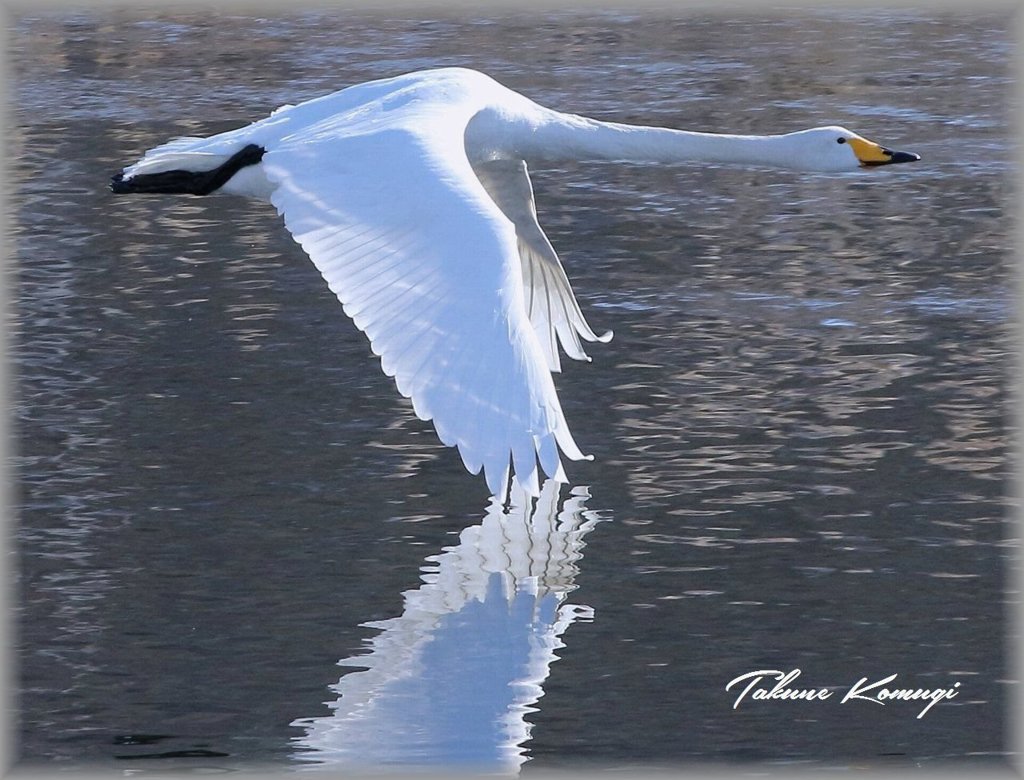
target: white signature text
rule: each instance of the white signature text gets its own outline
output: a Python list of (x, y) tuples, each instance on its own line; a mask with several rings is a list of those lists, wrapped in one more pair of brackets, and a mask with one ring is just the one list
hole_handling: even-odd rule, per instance
[[(840, 690), (835, 686), (798, 688), (791, 685), (801, 676), (801, 669), (794, 669), (788, 672), (761, 669), (743, 674), (730, 681), (726, 686), (727, 692), (735, 688), (738, 692), (733, 705), (735, 711), (745, 699), (756, 700), (785, 700), (826, 701)], [(887, 687), (896, 680), (898, 674), (893, 674), (872, 682), (864, 676), (848, 689), (839, 704), (857, 700), (871, 702), (881, 705), (894, 701), (927, 701), (916, 717), (920, 719), (937, 703), (955, 698), (959, 693), (960, 682), (953, 683), (951, 687), (927, 689)]]

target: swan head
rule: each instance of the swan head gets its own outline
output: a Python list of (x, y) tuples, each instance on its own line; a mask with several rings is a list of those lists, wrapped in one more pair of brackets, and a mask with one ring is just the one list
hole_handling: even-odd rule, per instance
[(791, 134), (799, 140), (801, 159), (807, 166), (816, 170), (829, 171), (840, 171), (917, 161), (921, 159), (919, 154), (899, 151), (893, 151), (840, 126), (826, 126)]

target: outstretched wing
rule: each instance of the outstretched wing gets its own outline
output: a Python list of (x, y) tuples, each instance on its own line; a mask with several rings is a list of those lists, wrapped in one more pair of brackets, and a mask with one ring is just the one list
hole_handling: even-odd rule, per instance
[(354, 322), (368, 337), (386, 375), (393, 376), (400, 392), (411, 399), (417, 416), (432, 421), (443, 444), (457, 446), (467, 468), (474, 474), (483, 469), (491, 492), (499, 493), (506, 483), (511, 458), (517, 479), (532, 495), (538, 492), (537, 459), (548, 475), (564, 480), (558, 449), (573, 460), (583, 458), (568, 430), (543, 353), (526, 313), (515, 230), (481, 185), (465, 157), (458, 128), (368, 127), (349, 135), (321, 131), (291, 139), (266, 153), (262, 161), (267, 177), (277, 188), (270, 197), (289, 230), (313, 261)]
[(551, 371), (561, 371), (556, 338), (568, 356), (578, 360), (589, 360), (579, 340), (608, 342), (612, 336), (610, 331), (598, 337), (584, 318), (558, 256), (538, 223), (532, 187), (525, 160), (498, 159), (474, 164), (474, 171), (496, 204), (515, 227), (522, 271), (527, 313), (537, 335)]

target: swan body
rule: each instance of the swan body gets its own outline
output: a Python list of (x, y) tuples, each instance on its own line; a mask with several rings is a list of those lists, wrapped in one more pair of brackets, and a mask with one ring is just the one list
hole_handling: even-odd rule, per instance
[(238, 194), (270, 201), (359, 328), (367, 334), (373, 350), (421, 419), (432, 420), (441, 441), (458, 449), (470, 473), (483, 471), (492, 494), (504, 490), (511, 473), (532, 496), (538, 493), (539, 471), (564, 482), (560, 453), (573, 460), (586, 458), (572, 438), (550, 374), (560, 370), (559, 345), (570, 358), (588, 360), (581, 342), (607, 341), (612, 334), (596, 335), (584, 318), (556, 253), (538, 223), (527, 165), (568, 159), (746, 164), (834, 172), (919, 159), (917, 155), (890, 151), (843, 128), (832, 126), (773, 136), (720, 135), (603, 122), (547, 109), (478, 72), (447, 67), (366, 83), (293, 106), (285, 106), (251, 125), (207, 138), (180, 138), (151, 150), (111, 180), (116, 193)]

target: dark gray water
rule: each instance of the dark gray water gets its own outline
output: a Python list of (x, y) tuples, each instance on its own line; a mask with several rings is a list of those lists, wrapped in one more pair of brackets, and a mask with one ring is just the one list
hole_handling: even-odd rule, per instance
[[(844, 767), (998, 760), (1006, 756), (1008, 560), (1008, 372), (1011, 350), (1009, 40), (1006, 17), (868, 12), (732, 18), (599, 13), (423, 20), (316, 12), (292, 16), (59, 14), (20, 18), (11, 31), (10, 220), (14, 261), (10, 361), (14, 384), (18, 734), (23, 762), (103, 763), (121, 770), (448, 764), (504, 769), (762, 761)], [(596, 460), (570, 465), (571, 482), (533, 506), (489, 506), (486, 490), (410, 411), (270, 206), (222, 198), (116, 198), (105, 190), (109, 175), (172, 135), (215, 133), (262, 117), (271, 109), (369, 79), (437, 65), (473, 65), (551, 107), (609, 119), (715, 131), (778, 132), (834, 122), (924, 157), (922, 163), (856, 174), (816, 175), (687, 166), (575, 165), (533, 172), (540, 213), (592, 325), (617, 336), (556, 380), (575, 437)], [(833, 689), (827, 701), (742, 700), (730, 680), (756, 669), (803, 672), (793, 687)], [(895, 674), (891, 687), (957, 691), (919, 718), (920, 701), (839, 701), (862, 676), (869, 684)]]

